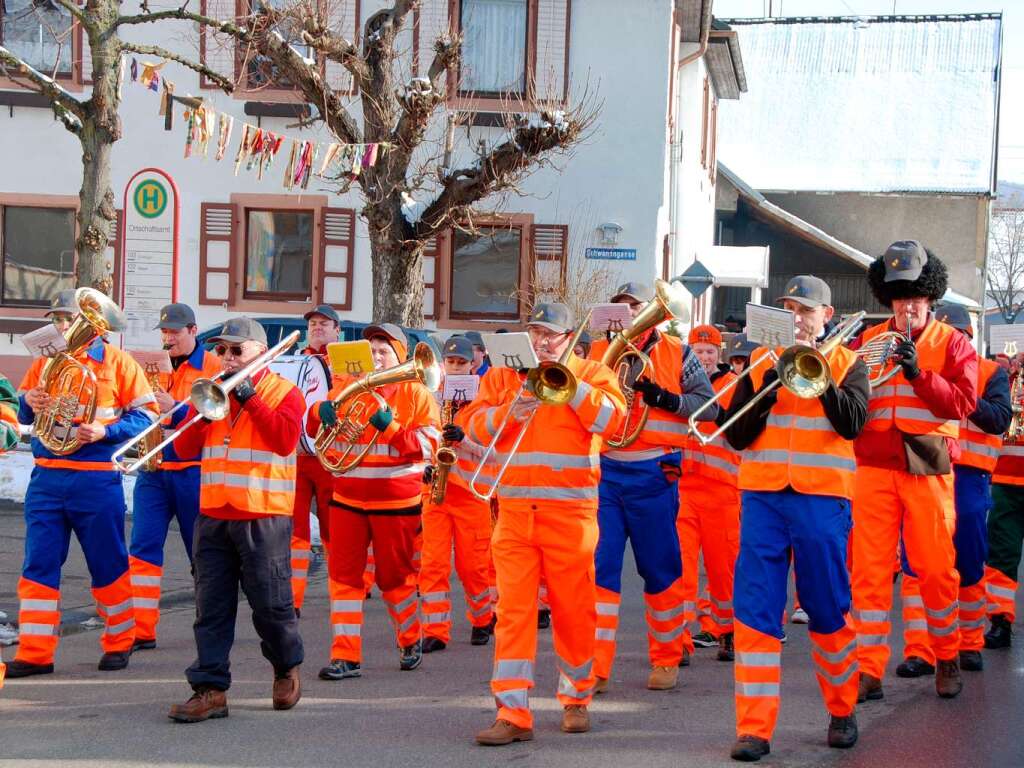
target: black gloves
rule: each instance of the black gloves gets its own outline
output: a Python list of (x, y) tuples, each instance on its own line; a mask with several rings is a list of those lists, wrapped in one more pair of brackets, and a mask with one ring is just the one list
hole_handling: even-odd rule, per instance
[(776, 368), (773, 366), (766, 371), (763, 377), (761, 390), (771, 385), (778, 380), (778, 374)]
[(428, 485), (432, 483), (434, 475), (435, 467), (433, 464), (428, 464), (423, 471), (422, 480), (423, 483)]
[(443, 427), (442, 434), (444, 441), (450, 443), (457, 443), (462, 442), (465, 438), (465, 433), (462, 428), (455, 424), (448, 424)]
[(327, 429), (333, 428), (338, 422), (337, 414), (335, 404), (331, 400), (321, 401), (318, 408), (318, 412), (322, 425)]
[(633, 386), (634, 391), (641, 394), (646, 405), (659, 408), (674, 413), (678, 411), (682, 397), (663, 388), (657, 384), (647, 379), (638, 379)]
[(247, 377), (232, 390), (231, 395), (243, 406), (251, 398), (256, 394), (255, 386), (251, 377)]
[(903, 371), (905, 377), (909, 382), (918, 377), (920, 370), (918, 366), (918, 355), (915, 343), (911, 340), (905, 340), (896, 347), (894, 353)]

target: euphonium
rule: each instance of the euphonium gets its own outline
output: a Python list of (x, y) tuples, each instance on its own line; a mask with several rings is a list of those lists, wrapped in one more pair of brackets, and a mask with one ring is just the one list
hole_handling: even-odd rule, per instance
[[(451, 469), (457, 461), (457, 453), (453, 443), (444, 441), (434, 454), (434, 469), (431, 484), (431, 501), (437, 505), (444, 501), (448, 479)], [(454, 423), (454, 417), (461, 403), (466, 402), (453, 400), (445, 401), (442, 407), (441, 421), (443, 427)]]
[(80, 288), (75, 291), (75, 303), (78, 308), (78, 314), (64, 335), (67, 349), (50, 358), (42, 369), (38, 385), (50, 398), (50, 404), (35, 415), (34, 434), (50, 452), (56, 455), (69, 455), (82, 447), (75, 428), (76, 424), (93, 422), (96, 410), (97, 384), (95, 375), (89, 367), (76, 360), (75, 356), (90, 345), (95, 339), (108, 332), (121, 330), (125, 323), (123, 314), (114, 302), (101, 292), (91, 288)]
[(619, 331), (611, 340), (600, 362), (613, 370), (617, 375), (620, 387), (626, 399), (627, 415), (621, 430), (615, 437), (607, 439), (607, 446), (614, 448), (624, 448), (636, 441), (645, 425), (649, 414), (649, 407), (645, 403), (639, 410), (635, 423), (631, 425), (636, 394), (632, 386), (641, 377), (650, 378), (653, 374), (653, 363), (649, 357), (632, 342), (650, 329), (669, 319), (687, 320), (689, 315), (686, 305), (688, 298), (683, 286), (656, 279), (655, 284), (655, 297), (634, 319), (629, 329)]
[[(380, 437), (380, 432), (376, 431), (370, 440), (354, 459), (349, 458), (368, 423), (361, 417), (370, 415), (366, 398), (371, 398), (379, 410), (387, 407), (386, 401), (374, 390), (379, 387), (410, 381), (418, 381), (432, 391), (436, 390), (440, 384), (441, 372), (435, 355), (428, 344), (420, 342), (416, 346), (412, 358), (408, 361), (388, 369), (364, 375), (346, 386), (332, 402), (339, 413), (337, 422), (331, 427), (321, 426), (315, 439), (314, 446), (318, 459), (323, 467), (334, 474), (344, 474), (358, 466), (373, 449)], [(329, 454), (338, 440), (347, 444), (335, 459)]]

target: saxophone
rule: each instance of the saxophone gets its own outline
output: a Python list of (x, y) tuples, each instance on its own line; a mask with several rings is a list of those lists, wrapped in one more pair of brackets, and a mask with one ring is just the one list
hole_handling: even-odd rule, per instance
[[(457, 455), (454, 443), (444, 440), (434, 455), (434, 470), (431, 485), (430, 500), (435, 504), (441, 504), (445, 498), (448, 479), (451, 469), (457, 461)], [(444, 402), (442, 406), (441, 419), (442, 427), (453, 424), (455, 414), (465, 401), (453, 399)]]
[[(137, 455), (143, 456), (152, 451), (164, 440), (164, 429), (160, 427), (148, 432), (140, 443)], [(146, 378), (152, 390), (156, 392), (162, 389), (159, 377), (159, 367), (155, 364), (147, 364), (145, 371)], [(163, 461), (162, 451), (158, 451), (141, 466), (142, 471), (152, 472), (160, 469)]]

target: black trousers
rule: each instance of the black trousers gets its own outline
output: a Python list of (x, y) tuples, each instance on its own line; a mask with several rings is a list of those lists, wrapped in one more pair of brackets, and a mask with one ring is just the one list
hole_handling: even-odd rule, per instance
[(196, 520), (193, 543), (196, 608), (194, 631), (198, 659), (185, 671), (192, 688), (206, 687), (227, 690), (231, 682), (229, 657), (234, 638), (240, 584), (252, 610), (253, 625), (261, 639), (261, 652), (272, 664), (276, 674), (283, 674), (303, 661), (304, 655), (292, 598), (290, 552), (292, 521), (290, 516), (270, 516), (255, 520), (220, 520), (200, 514)]

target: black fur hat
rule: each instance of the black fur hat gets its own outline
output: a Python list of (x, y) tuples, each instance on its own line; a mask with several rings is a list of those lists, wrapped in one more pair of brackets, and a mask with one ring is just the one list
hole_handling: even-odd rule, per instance
[(928, 297), (932, 303), (939, 301), (945, 295), (948, 285), (948, 275), (946, 266), (931, 250), (924, 249), (928, 259), (922, 266), (919, 276), (915, 280), (887, 278), (887, 262), (892, 246), (886, 255), (880, 256), (871, 263), (868, 270), (868, 282), (873, 295), (885, 308), (891, 308), (893, 300), (920, 297)]

